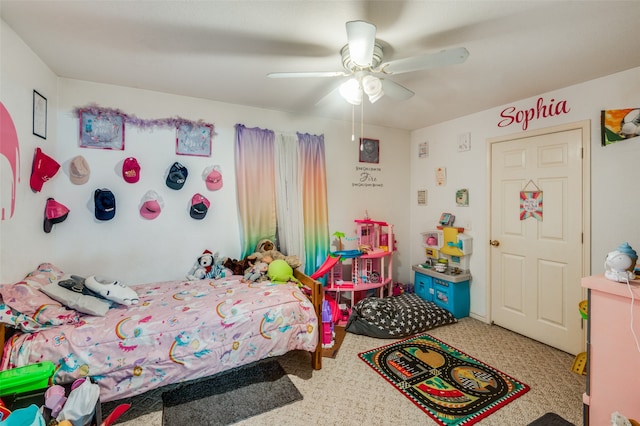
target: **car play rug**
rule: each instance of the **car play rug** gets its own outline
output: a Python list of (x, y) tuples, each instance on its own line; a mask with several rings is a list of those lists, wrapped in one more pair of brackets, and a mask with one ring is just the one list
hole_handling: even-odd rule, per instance
[(527, 392), (530, 388), (525, 384), (466, 354), (427, 334), (421, 334), (416, 336), (359, 354), (359, 357), (414, 403), (440, 424), (448, 426), (471, 425), (481, 420)]

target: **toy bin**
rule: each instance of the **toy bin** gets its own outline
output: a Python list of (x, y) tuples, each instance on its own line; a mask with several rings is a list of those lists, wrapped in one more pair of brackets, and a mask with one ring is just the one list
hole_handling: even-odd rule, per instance
[(54, 372), (55, 366), (52, 362), (48, 361), (42, 362), (4, 371), (0, 371), (0, 397), (11, 394), (25, 394), (31, 391), (47, 388), (50, 380)]

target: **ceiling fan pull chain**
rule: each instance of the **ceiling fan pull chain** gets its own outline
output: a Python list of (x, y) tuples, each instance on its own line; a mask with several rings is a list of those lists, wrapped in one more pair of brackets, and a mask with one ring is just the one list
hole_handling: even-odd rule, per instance
[(355, 141), (355, 105), (352, 104), (352, 142)]
[(360, 149), (362, 152), (363, 148), (363, 141), (364, 135), (363, 131), (364, 127), (363, 121), (364, 123), (364, 103), (366, 102), (361, 102), (361, 118), (360, 139)]

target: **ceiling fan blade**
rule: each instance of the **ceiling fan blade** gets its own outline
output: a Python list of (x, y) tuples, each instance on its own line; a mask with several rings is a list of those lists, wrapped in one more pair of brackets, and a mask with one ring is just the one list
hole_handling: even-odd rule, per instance
[(406, 100), (414, 96), (414, 92), (399, 84), (391, 80), (381, 78), (382, 85), (383, 89), (385, 95), (397, 100)]
[(381, 66), (381, 71), (388, 74), (397, 74), (409, 72), (431, 68), (462, 63), (466, 60), (469, 54), (466, 48), (459, 48), (444, 50), (440, 52), (427, 54), (391, 61)]
[(334, 72), (330, 71), (328, 72), (273, 72), (266, 75), (270, 78), (297, 78), (320, 77), (320, 78), (329, 77), (346, 76), (347, 74), (342, 71), (338, 71)]
[(351, 61), (361, 67), (367, 67), (372, 65), (374, 48), (376, 33), (376, 26), (364, 21), (350, 21), (346, 23), (346, 27), (349, 50)]

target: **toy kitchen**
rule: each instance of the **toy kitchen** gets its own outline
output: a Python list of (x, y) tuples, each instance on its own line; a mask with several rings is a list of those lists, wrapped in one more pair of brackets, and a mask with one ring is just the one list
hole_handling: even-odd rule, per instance
[(469, 259), (472, 252), (472, 238), (464, 233), (464, 229), (452, 226), (438, 226), (437, 229), (427, 231), (420, 234), (425, 251), (426, 259), (424, 263), (412, 266), (414, 273), (414, 286), (416, 294), (426, 300), (434, 302), (438, 305), (452, 312), (456, 318), (461, 318), (469, 315), (470, 300), (469, 284), (471, 277), (469, 270)]

